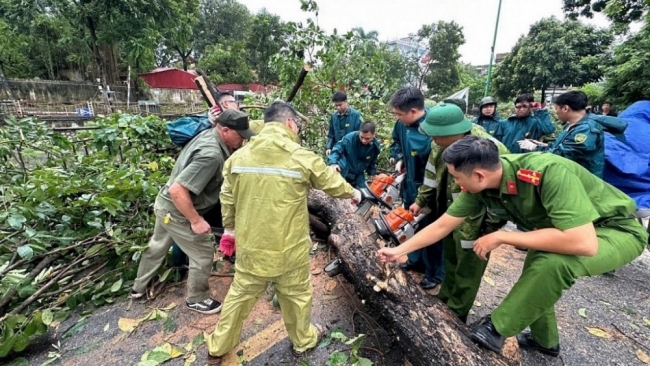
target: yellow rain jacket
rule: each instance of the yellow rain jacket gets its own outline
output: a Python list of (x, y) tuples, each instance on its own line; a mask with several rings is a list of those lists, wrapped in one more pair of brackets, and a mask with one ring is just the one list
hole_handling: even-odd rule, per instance
[(262, 277), (274, 277), (308, 264), (311, 245), (308, 216), (307, 198), (310, 187), (322, 190), (331, 196), (341, 198), (352, 198), (355, 190), (335, 170), (327, 166), (321, 157), (296, 143), (297, 135), (283, 124), (278, 122), (266, 122), (261, 132), (235, 153), (226, 161), (223, 173), (224, 178), (220, 196), (224, 228), (235, 228), (237, 251), (236, 271)]

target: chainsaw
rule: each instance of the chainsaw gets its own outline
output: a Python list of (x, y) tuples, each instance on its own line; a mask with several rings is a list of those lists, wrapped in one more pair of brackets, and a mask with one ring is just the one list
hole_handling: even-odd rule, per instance
[(402, 207), (398, 207), (387, 213), (379, 212), (378, 217), (374, 217), (371, 219), (372, 223), (375, 228), (378, 235), (389, 243), (389, 246), (395, 246), (399, 245), (412, 237), (419, 227), (421, 222), (429, 212), (422, 212), (415, 217), (409, 210)]
[[(428, 212), (422, 213), (417, 216), (413, 216), (408, 210), (401, 207), (393, 208), (392, 204), (396, 202), (398, 198), (401, 184), (405, 177), (405, 173), (394, 175), (379, 174), (375, 179), (360, 190), (362, 194), (362, 200), (356, 213), (373, 224), (379, 237), (383, 238), (394, 246), (398, 245), (412, 237), (418, 228), (420, 223)], [(372, 207), (379, 207), (377, 214), (373, 216), (371, 211)]]

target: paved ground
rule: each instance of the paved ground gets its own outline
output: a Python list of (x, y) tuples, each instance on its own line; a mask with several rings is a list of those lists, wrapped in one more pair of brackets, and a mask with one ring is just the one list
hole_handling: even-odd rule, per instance
[[(650, 355), (650, 253), (646, 250), (641, 258), (611, 275), (582, 279), (566, 293), (556, 307), (561, 335), (562, 356), (556, 359), (546, 357), (534, 352), (522, 352), (523, 365), (642, 365), (635, 352), (642, 351)], [(136, 365), (144, 353), (166, 342), (180, 346), (185, 355), (164, 363), (168, 365), (183, 365), (187, 356), (196, 365), (205, 365), (206, 349), (203, 344), (195, 351), (188, 352), (182, 348), (203, 332), (212, 332), (219, 316), (206, 316), (184, 310), (184, 289), (182, 285), (167, 290), (153, 301), (145, 303), (123, 300), (114, 305), (96, 310), (82, 321), (83, 326), (78, 333), (62, 340), (62, 334), (76, 324), (82, 316), (76, 315), (65, 321), (28, 351), (29, 365), (39, 365), (48, 359), (48, 352), (58, 352), (63, 357), (52, 364), (73, 365)], [(368, 335), (360, 354), (371, 359), (375, 365), (405, 365), (404, 356), (392, 337), (374, 323), (371, 314), (366, 314), (362, 303), (355, 295), (353, 289), (341, 275), (333, 279), (320, 272), (331, 254), (320, 251), (313, 260), (314, 304), (313, 312), (314, 322), (328, 329), (340, 328), (347, 336), (363, 333)], [(224, 365), (236, 365), (245, 360), (247, 365), (257, 366), (266, 365), (325, 365), (332, 352), (349, 351), (349, 347), (339, 342), (318, 349), (303, 360), (296, 360), (289, 351), (289, 342), (278, 310), (274, 309), (271, 302), (261, 298), (245, 325), (242, 341), (237, 349), (243, 351), (242, 357), (232, 354)], [(470, 322), (490, 312), (507, 293), (518, 276), (523, 263), (524, 253), (508, 247), (498, 249), (488, 267)], [(119, 318), (137, 319), (146, 315), (154, 308), (162, 308), (172, 303), (179, 305), (165, 313), (173, 320), (163, 319), (144, 322), (128, 337), (118, 327)], [(213, 297), (223, 300), (231, 277), (212, 277)], [(602, 328), (605, 339), (588, 333), (588, 328)], [(50, 345), (60, 343), (60, 352)], [(222, 271), (229, 272), (226, 264)]]

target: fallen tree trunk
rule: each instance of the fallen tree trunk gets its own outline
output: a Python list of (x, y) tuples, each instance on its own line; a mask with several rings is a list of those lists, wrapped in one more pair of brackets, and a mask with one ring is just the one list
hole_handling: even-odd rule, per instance
[(504, 357), (474, 344), (469, 337), (469, 329), (437, 298), (425, 293), (411, 277), (399, 268), (394, 268), (388, 282), (388, 289), (377, 292), (372, 289), (377, 284), (370, 279), (372, 275), (382, 281), (386, 279), (383, 266), (378, 262), (375, 256), (376, 251), (382, 243), (373, 236), (374, 230), (359, 216), (354, 214), (354, 209), (349, 200), (335, 200), (320, 191), (312, 190), (309, 197), (309, 211), (320, 217), (325, 223), (329, 223), (331, 231), (329, 242), (338, 249), (346, 277), (354, 286), (358, 295), (372, 311), (378, 322), (388, 331), (394, 333), (407, 358), (415, 366), (446, 365), (508, 365), (513, 363)]

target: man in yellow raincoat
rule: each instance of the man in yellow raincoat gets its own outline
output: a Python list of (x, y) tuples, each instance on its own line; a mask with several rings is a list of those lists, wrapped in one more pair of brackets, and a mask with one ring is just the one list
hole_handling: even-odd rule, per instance
[(207, 339), (209, 365), (221, 365), (221, 357), (237, 345), (241, 336), (243, 323), (269, 283), (273, 283), (278, 297), (284, 321), (292, 346), (292, 352), (297, 357), (316, 346), (318, 341), (318, 330), (311, 323), (312, 290), (309, 267), (311, 243), (309, 229), (307, 199), (310, 187), (322, 190), (333, 197), (350, 198), (357, 204), (362, 195), (345, 181), (343, 177), (330, 167), (316, 154), (302, 147), (296, 142), (301, 126), (296, 111), (287, 103), (275, 102), (265, 110), (265, 124), (260, 134), (228, 159), (223, 171), (224, 181), (220, 195), (225, 236), (237, 237), (237, 255), (235, 276), (225, 300), (220, 319), (215, 330)]

